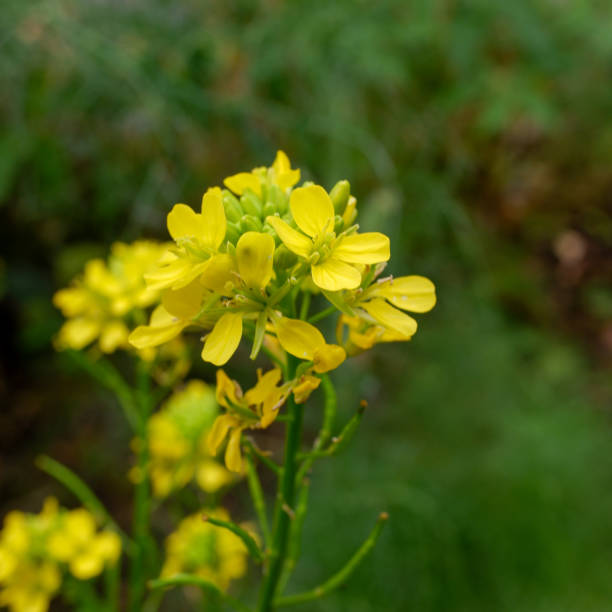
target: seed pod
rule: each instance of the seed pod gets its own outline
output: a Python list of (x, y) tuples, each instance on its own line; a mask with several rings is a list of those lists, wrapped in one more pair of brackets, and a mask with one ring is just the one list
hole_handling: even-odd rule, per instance
[(244, 215), (240, 220), (240, 224), (241, 234), (249, 231), (261, 232), (262, 228), (262, 222), (258, 216), (248, 215)]
[(227, 190), (223, 190), (222, 199), (225, 211), (226, 216), (228, 220), (236, 223), (239, 222), (241, 218), (244, 213), (237, 198), (233, 194)]
[(247, 214), (256, 217), (261, 217), (263, 209), (262, 203), (258, 197), (248, 188), (242, 195), (240, 199), (241, 206), (243, 211)]
[(349, 200), (350, 194), (350, 183), (346, 180), (341, 180), (336, 183), (330, 193), (330, 197), (333, 203), (335, 212), (340, 215), (342, 215)]

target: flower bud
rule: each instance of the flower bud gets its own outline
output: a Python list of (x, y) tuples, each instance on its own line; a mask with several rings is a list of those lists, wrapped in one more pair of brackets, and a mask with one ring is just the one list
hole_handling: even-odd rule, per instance
[(333, 204), (335, 212), (340, 215), (342, 215), (349, 200), (350, 194), (350, 184), (348, 180), (342, 180), (337, 182), (329, 194)]
[(244, 215), (240, 221), (240, 225), (241, 233), (245, 233), (249, 231), (261, 232), (262, 228), (262, 222), (258, 216), (248, 215)]
[(247, 189), (242, 195), (240, 199), (240, 203), (244, 212), (249, 215), (256, 217), (261, 217), (263, 210), (263, 206), (260, 200), (251, 190)]
[(223, 204), (225, 211), (226, 216), (228, 221), (231, 221), (236, 223), (240, 221), (240, 219), (244, 213), (237, 198), (233, 194), (227, 190), (223, 190), (222, 199)]
[(274, 266), (280, 269), (286, 269), (292, 267), (297, 261), (297, 256), (292, 252), (283, 244), (282, 244), (276, 248), (274, 254)]
[(267, 216), (273, 216), (277, 211), (278, 210), (276, 206), (273, 202), (269, 201), (268, 201), (264, 204), (263, 211), (263, 216), (264, 220)]
[(235, 244), (238, 240), (241, 234), (239, 224), (228, 221), (227, 223), (225, 240), (231, 243)]
[(275, 208), (275, 212), (278, 211), (282, 215), (288, 211), (288, 197), (278, 185), (272, 184), (269, 189), (268, 199), (274, 204)]

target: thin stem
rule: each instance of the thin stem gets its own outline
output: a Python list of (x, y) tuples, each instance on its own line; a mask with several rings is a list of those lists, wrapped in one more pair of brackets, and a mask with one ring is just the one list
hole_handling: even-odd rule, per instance
[(346, 582), (346, 581), (368, 553), (374, 547), (379, 536), (388, 518), (388, 514), (384, 512), (379, 515), (378, 520), (373, 530), (365, 541), (344, 566), (344, 567), (325, 582), (312, 590), (297, 594), (279, 598), (274, 602), (276, 606), (281, 607), (302, 603), (323, 597)]
[(312, 294), (310, 292), (306, 292), (302, 299), (300, 310), (300, 320), (306, 320), (308, 315), (309, 307), (310, 307), (311, 299)]
[(334, 306), (330, 306), (324, 310), (314, 315), (308, 319), (308, 323), (314, 323), (319, 321), (337, 312), (337, 308)]
[(260, 480), (253, 459), (253, 451), (248, 447), (246, 453), (246, 470), (249, 489), (258, 518), (261, 531), (264, 539), (265, 547), (269, 548), (271, 541), (271, 536), (266, 509), (264, 496)]
[[(299, 447), (301, 436), (303, 412), (303, 406), (296, 404), (291, 394), (287, 402), (290, 419), (287, 425), (285, 445), (285, 458), (276, 498), (273, 528), (272, 545), (269, 551), (269, 566), (260, 593), (258, 612), (271, 612), (280, 574), (284, 564), (287, 548), (290, 520), (295, 494), (295, 474), (297, 465), (296, 456)], [(295, 358), (290, 358), (288, 363), (290, 376), (295, 373)]]
[(129, 549), (131, 545), (130, 540), (113, 519), (102, 503), (84, 481), (71, 470), (67, 467), (53, 459), (45, 455), (41, 455), (36, 460), (36, 466), (54, 478), (66, 487), (94, 516), (99, 523), (110, 527), (120, 535), (124, 547)]
[[(251, 440), (247, 438), (244, 442), (244, 445), (265, 465), (278, 476), (280, 475), (281, 469), (277, 464), (268, 457), (259, 449), (255, 446)], [(280, 420), (278, 416), (276, 421)]]
[(239, 537), (249, 552), (256, 562), (261, 563), (263, 560), (263, 555), (257, 543), (251, 535), (244, 529), (238, 525), (230, 521), (226, 521), (212, 517), (204, 516), (203, 519), (204, 521), (221, 528), (226, 529), (233, 533), (238, 537)]
[(198, 576), (186, 574), (177, 574), (171, 577), (153, 580), (149, 581), (148, 585), (151, 590), (182, 585), (191, 585), (200, 587), (202, 590), (215, 595), (239, 612), (251, 612), (251, 610), (244, 604), (228, 594), (223, 592), (214, 584)]
[[(323, 390), (325, 399), (323, 421), (321, 429), (312, 447), (312, 453), (318, 453), (328, 441), (330, 437), (337, 410), (337, 398), (333, 384), (328, 375), (322, 376), (321, 386)], [(304, 460), (298, 472), (297, 479), (298, 484), (302, 482), (312, 466), (315, 456), (311, 456)]]
[(138, 436), (137, 462), (138, 468), (138, 480), (135, 490), (133, 522), (133, 536), (135, 543), (135, 547), (130, 574), (130, 593), (128, 609), (134, 612), (140, 612), (146, 586), (146, 562), (149, 543), (150, 501), (150, 485), (148, 475), (149, 452), (147, 434), (147, 423), (151, 410), (150, 383), (149, 374), (145, 363), (139, 361), (137, 370), (138, 382), (138, 388), (136, 396), (139, 413), (137, 436)]
[(307, 510), (310, 485), (309, 479), (305, 479), (300, 489), (299, 496), (295, 512), (295, 517), (291, 526), (287, 557), (278, 585), (277, 591), (282, 594), (291, 576), (299, 558), (301, 550), (301, 542), (303, 525)]

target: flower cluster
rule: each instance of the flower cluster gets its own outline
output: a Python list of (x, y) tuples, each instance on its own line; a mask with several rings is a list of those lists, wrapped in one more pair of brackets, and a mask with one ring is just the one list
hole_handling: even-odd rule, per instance
[[(286, 155), (280, 150), (272, 164), (225, 178), (225, 188), (211, 187), (204, 194), (199, 212), (184, 204), (176, 204), (167, 216), (167, 228), (174, 242), (164, 253), (157, 268), (144, 275), (150, 288), (161, 293), (161, 303), (155, 308), (147, 325), (139, 325), (128, 337), (133, 346), (141, 350), (167, 343), (187, 329), (196, 329), (203, 333), (202, 359), (218, 366), (225, 365), (236, 351), (244, 335), (252, 341), (251, 358), (255, 358), (262, 348), (273, 353), (277, 363), (286, 364), (288, 355), (303, 363), (289, 373), (276, 368), (258, 376), (257, 386), (245, 393), (222, 372), (218, 373), (218, 400), (228, 413), (219, 417), (208, 438), (212, 453), (227, 439), (226, 464), (233, 471), (241, 471), (240, 439), (242, 430), (269, 426), (290, 393), (298, 403), (305, 401), (320, 382), (320, 375), (339, 366), (346, 357), (381, 342), (409, 340), (416, 332), (417, 322), (403, 311), (426, 312), (435, 305), (435, 289), (430, 280), (417, 276), (380, 278), (390, 254), (390, 240), (379, 232), (360, 233), (356, 221), (357, 203), (346, 180), (338, 182), (329, 193), (322, 186), (310, 183), (297, 187), (301, 171), (292, 168)], [(328, 343), (315, 324), (326, 312), (307, 320), (312, 296), (321, 293), (330, 304), (331, 311), (338, 311), (337, 344)]]
[(105, 353), (111, 353), (118, 349), (130, 348), (128, 337), (131, 329), (146, 316), (145, 310), (159, 301), (159, 292), (145, 283), (143, 275), (154, 268), (167, 249), (167, 245), (146, 241), (138, 241), (132, 244), (114, 243), (108, 261), (97, 259), (88, 261), (82, 275), (74, 280), (70, 287), (59, 290), (54, 296), (53, 301), (67, 319), (57, 335), (56, 344), (59, 349), (69, 348), (77, 350), (83, 349), (97, 339), (100, 350)]
[[(180, 523), (176, 531), (169, 535), (166, 541), (166, 558), (161, 573), (161, 577), (170, 577), (177, 574), (185, 573), (200, 577), (216, 585), (222, 590), (226, 590), (232, 580), (244, 575), (247, 568), (247, 550), (241, 539), (230, 531), (218, 528), (203, 520), (201, 512), (186, 518)], [(229, 516), (224, 509), (220, 508), (206, 514), (219, 520), (229, 521)]]
[(44, 612), (48, 607), (50, 601), (59, 590), (65, 573), (79, 580), (88, 580), (97, 576), (108, 566), (116, 563), (121, 550), (121, 543), (117, 534), (111, 530), (98, 531), (94, 517), (86, 510), (82, 508), (69, 511), (59, 508), (56, 499), (50, 498), (45, 501), (42, 511), (38, 514), (27, 514), (15, 510), (5, 517), (3, 529), (0, 533), (0, 606), (7, 606), (14, 612)]
[(213, 493), (235, 480), (211, 455), (206, 444), (207, 436), (219, 412), (214, 390), (203, 382), (194, 380), (187, 383), (184, 389), (175, 392), (158, 411), (148, 420), (149, 469), (153, 490), (156, 497), (165, 497), (173, 491), (183, 487), (194, 478), (204, 492)]

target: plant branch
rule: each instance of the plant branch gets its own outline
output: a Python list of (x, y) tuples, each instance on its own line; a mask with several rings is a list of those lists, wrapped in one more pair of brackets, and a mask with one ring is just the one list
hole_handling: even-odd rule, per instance
[(245, 455), (246, 459), (246, 467), (247, 479), (250, 492), (257, 515), (264, 540), (265, 547), (269, 548), (271, 541), (271, 535), (269, 527), (267, 514), (264, 496), (260, 480), (253, 459), (253, 451), (247, 447)]
[(263, 560), (263, 555), (258, 545), (252, 536), (247, 531), (231, 521), (226, 521), (208, 516), (203, 516), (203, 520), (213, 525), (229, 530), (242, 540), (249, 552), (256, 562), (261, 563)]
[(346, 582), (356, 568), (375, 545), (378, 538), (388, 518), (388, 514), (384, 512), (379, 515), (378, 520), (374, 528), (368, 537), (360, 547), (349, 560), (344, 567), (325, 582), (314, 589), (304, 592), (279, 598), (275, 601), (275, 605), (281, 607), (307, 602), (323, 597)]

